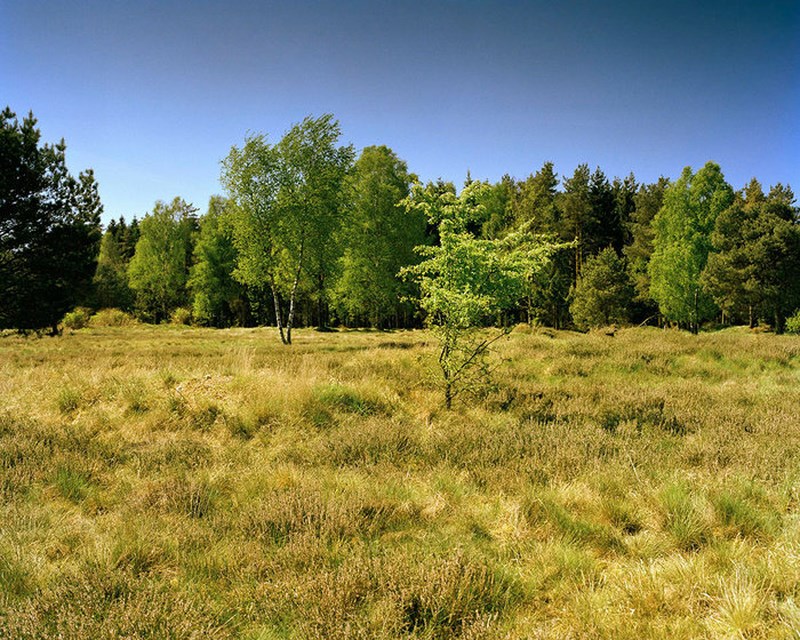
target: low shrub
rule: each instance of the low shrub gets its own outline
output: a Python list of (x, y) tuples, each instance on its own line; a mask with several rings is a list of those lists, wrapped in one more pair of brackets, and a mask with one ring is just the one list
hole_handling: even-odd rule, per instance
[(795, 335), (800, 334), (800, 309), (798, 309), (793, 315), (786, 320), (785, 329), (786, 333), (795, 334)]
[(170, 317), (170, 321), (172, 324), (183, 325), (190, 325), (192, 322), (192, 312), (191, 308), (185, 307), (177, 307), (172, 313)]
[(137, 323), (137, 320), (131, 315), (117, 308), (106, 308), (98, 311), (91, 317), (90, 322), (91, 326), (104, 327), (126, 326)]
[(84, 307), (77, 307), (65, 315), (62, 321), (63, 326), (71, 330), (76, 330), (88, 327), (91, 313), (90, 310)]

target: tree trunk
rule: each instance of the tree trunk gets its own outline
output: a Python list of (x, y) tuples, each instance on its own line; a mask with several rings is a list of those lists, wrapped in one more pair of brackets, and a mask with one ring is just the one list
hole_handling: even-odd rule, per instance
[(779, 335), (784, 333), (784, 320), (783, 316), (780, 311), (776, 310), (774, 313), (774, 319), (775, 324), (774, 328), (774, 332)]
[(300, 247), (300, 251), (294, 277), (294, 279), (290, 295), (289, 308), (286, 329), (286, 340), (285, 344), (291, 344), (291, 333), (293, 325), (296, 305), (295, 304), (297, 291), (303, 262), (305, 241), (302, 239)]
[(271, 283), (271, 289), (273, 297), (274, 309), (277, 327), (279, 331), (280, 337), (283, 344), (288, 344), (284, 333), (281, 314), (279, 300), (277, 290), (273, 279)]

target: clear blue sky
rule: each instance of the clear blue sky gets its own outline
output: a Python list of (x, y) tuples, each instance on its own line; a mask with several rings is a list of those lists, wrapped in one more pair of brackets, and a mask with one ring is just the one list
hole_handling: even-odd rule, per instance
[(145, 214), (156, 200), (181, 196), (204, 211), (210, 194), (219, 193), (219, 161), (250, 132), (264, 132), (275, 142), (293, 124), (307, 116), (331, 112), (340, 120), (345, 143), (390, 145), (424, 181), (441, 177), (461, 184), (468, 168), (474, 178), (497, 180), (505, 173), (522, 179), (550, 159), (563, 177), (583, 161), (602, 168), (610, 178), (634, 172), (639, 181), (653, 181), (661, 174), (675, 178), (684, 166), (716, 161), (737, 190), (755, 175), (764, 185), (789, 182), (800, 196), (800, 2), (794, 0), (659, 2), (480, 2), (476, 1), (390, 2), (375, 0), (330, 2), (90, 1), (1, 0), (0, 5), (0, 101), (21, 115), (33, 110), (47, 142), (65, 138), (71, 171), (94, 167), (106, 211), (105, 218)]

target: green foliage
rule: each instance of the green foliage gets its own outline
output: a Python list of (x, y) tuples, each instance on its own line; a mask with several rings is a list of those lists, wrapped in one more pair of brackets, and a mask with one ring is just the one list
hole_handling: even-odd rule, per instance
[(302, 276), (307, 277), (315, 289), (319, 305), (326, 303), (327, 290), (340, 254), (335, 242), (341, 222), (342, 185), (353, 159), (352, 146), (337, 146), (341, 128), (330, 114), (315, 119), (310, 117), (290, 129), (277, 145), (270, 145), (263, 135), (248, 136), (242, 149), (233, 147), (224, 162), (221, 180), (232, 202), (234, 245), (238, 252), (235, 276), (240, 282), (254, 289), (269, 289), (272, 293), (276, 322), (282, 341), (289, 345), (296, 312), (296, 302)]
[(560, 209), (562, 213), (562, 238), (574, 241), (574, 272), (573, 281), (577, 278), (582, 267), (583, 258), (587, 251), (587, 236), (596, 226), (597, 221), (593, 213), (590, 195), (590, 186), (591, 174), (587, 164), (581, 164), (575, 170), (572, 176), (564, 179), (564, 190), (560, 197)]
[(648, 271), (648, 265), (653, 252), (653, 241), (654, 235), (653, 220), (663, 204), (664, 193), (669, 184), (669, 179), (661, 177), (656, 183), (641, 185), (633, 197), (634, 203), (634, 209), (631, 214), (629, 223), (630, 243), (625, 246), (623, 251), (628, 263), (628, 270), (636, 293), (634, 302), (642, 306), (645, 317), (652, 315), (657, 311), (657, 305), (651, 296), (650, 289), (650, 277)]
[(94, 327), (114, 327), (127, 326), (137, 323), (136, 319), (131, 315), (119, 309), (112, 308), (98, 310), (90, 319), (90, 325)]
[(723, 311), (732, 319), (746, 319), (752, 328), (759, 316), (772, 322), (776, 331), (782, 331), (784, 318), (800, 304), (800, 230), (797, 226), (797, 210), (794, 206), (794, 194), (779, 184), (765, 196), (759, 183), (754, 179), (743, 192), (736, 194), (733, 204), (718, 216), (712, 238), (715, 252), (710, 255), (702, 277), (703, 284)]
[(125, 218), (121, 215), (118, 220), (111, 220), (108, 224), (106, 229), (114, 238), (118, 247), (120, 257), (125, 264), (129, 263), (135, 252), (135, 248), (141, 233), (139, 225), (139, 221), (135, 215), (130, 223), (126, 223)]
[(84, 328), (89, 325), (91, 314), (91, 310), (85, 307), (78, 307), (67, 313), (62, 320), (62, 324), (67, 328), (71, 330), (76, 330)]
[(696, 330), (701, 322), (714, 316), (717, 309), (712, 298), (702, 289), (700, 278), (712, 247), (711, 237), (717, 218), (733, 201), (733, 191), (726, 182), (718, 165), (709, 162), (695, 174), (686, 166), (680, 178), (665, 190), (663, 206), (654, 219), (654, 250), (648, 269), (651, 280), (651, 294), (658, 303), (661, 313), (668, 319)]
[(243, 287), (233, 276), (236, 263), (237, 253), (233, 243), (233, 229), (226, 212), (227, 201), (218, 196), (212, 196), (207, 213), (200, 220), (200, 231), (194, 250), (194, 260), (190, 273), (188, 285), (192, 295), (192, 311), (195, 321), (199, 324), (219, 327), (246, 323), (247, 308)]
[(463, 392), (476, 392), (488, 383), (489, 368), (487, 358), (490, 345), (500, 336), (488, 337), (477, 329), (499, 318), (500, 313), (515, 304), (523, 295), (526, 281), (541, 267), (551, 249), (528, 234), (511, 234), (502, 240), (476, 239), (467, 229), (470, 223), (480, 218), (483, 207), (479, 202), (489, 186), (484, 183), (473, 182), (464, 188), (459, 196), (447, 191), (437, 194), (430, 189), (415, 188), (413, 195), (405, 201), (407, 209), (424, 212), (431, 224), (438, 225), (439, 246), (422, 246), (417, 249), (425, 259), (419, 264), (405, 269), (404, 273), (416, 278), (420, 285), (421, 307), (427, 315), (426, 321), (440, 342), (438, 361), (446, 406), (450, 408), (455, 397)]
[(135, 292), (137, 313), (145, 320), (158, 322), (169, 319), (172, 310), (185, 302), (188, 265), (188, 257), (191, 253), (193, 216), (196, 209), (179, 198), (175, 198), (169, 205), (159, 200), (153, 210), (141, 221), (141, 234), (128, 270), (130, 288)]
[(93, 301), (95, 308), (112, 308), (131, 309), (133, 304), (133, 294), (128, 284), (127, 266), (129, 262), (123, 256), (114, 232), (107, 230), (102, 237), (96, 272), (93, 279), (94, 296)]
[(546, 162), (538, 172), (529, 176), (525, 181), (519, 184), (519, 189), (513, 202), (514, 216), (517, 226), (527, 225), (533, 232), (545, 234), (550, 233), (556, 233), (558, 229), (560, 214), (557, 203), (558, 174), (555, 172), (553, 162)]
[(82, 172), (76, 179), (67, 172), (64, 141), (55, 145), (39, 144), (40, 134), (32, 113), (20, 123), (12, 111), (7, 107), (0, 116), (0, 244), (0, 329), (38, 330), (49, 328), (56, 334), (58, 323), (67, 311), (86, 298), (96, 263), (102, 207), (92, 171)]
[(414, 177), (408, 173), (406, 165), (387, 147), (366, 147), (355, 164), (349, 183), (350, 207), (341, 231), (343, 250), (340, 273), (333, 296), (340, 316), (354, 324), (366, 323), (382, 329), (403, 313), (408, 314), (412, 309), (406, 300), (412, 292), (410, 287), (397, 276), (402, 267), (419, 262), (413, 248), (425, 244), (426, 219), (419, 211), (402, 208), (401, 201), (409, 194), (409, 184)]
[(507, 174), (502, 176), (500, 181), (490, 186), (481, 199), (481, 203), (484, 208), (484, 214), (477, 235), (486, 239), (494, 239), (501, 238), (515, 226), (514, 200), (517, 194), (517, 185), (514, 179)]
[(570, 309), (576, 326), (584, 330), (591, 328), (627, 322), (634, 291), (629, 281), (625, 261), (619, 257), (613, 247), (608, 247), (597, 255), (587, 259), (574, 291), (572, 303)]
[(173, 324), (184, 325), (188, 325), (192, 324), (193, 318), (193, 313), (191, 308), (187, 307), (176, 307), (170, 315), (170, 322)]
[(800, 334), (800, 309), (791, 316), (786, 320), (786, 326), (785, 328), (787, 333), (793, 334), (797, 335)]

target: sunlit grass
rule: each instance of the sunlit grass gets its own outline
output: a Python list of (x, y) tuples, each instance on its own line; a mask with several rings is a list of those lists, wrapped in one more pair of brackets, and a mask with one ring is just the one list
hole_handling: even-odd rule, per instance
[(298, 332), (293, 347), (283, 347), (270, 329), (214, 330), (132, 325), (96, 325), (56, 339), (0, 338), (0, 637), (345, 638), (794, 638), (800, 631), (800, 421), (800, 340), (737, 329), (697, 336), (653, 329), (619, 330), (615, 336), (518, 329), (498, 345), (497, 389), (477, 401), (445, 411), (428, 365), (436, 347), (426, 332)]

